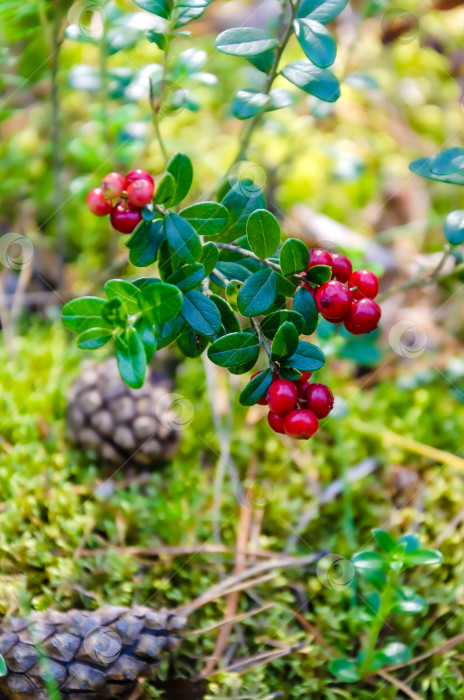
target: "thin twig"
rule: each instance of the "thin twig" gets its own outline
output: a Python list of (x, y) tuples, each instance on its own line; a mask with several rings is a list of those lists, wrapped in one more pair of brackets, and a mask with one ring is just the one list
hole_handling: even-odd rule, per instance
[(216, 246), (221, 249), (230, 251), (238, 253), (245, 257), (247, 257), (261, 263), (278, 272), (281, 273), (281, 269), (279, 265), (267, 259), (263, 259), (250, 250), (245, 249), (233, 244), (229, 244), (220, 242), (215, 242)]
[(439, 264), (432, 273), (425, 277), (411, 279), (406, 282), (388, 290), (376, 299), (379, 303), (399, 293), (415, 288), (420, 288), (434, 284), (438, 284), (459, 274), (464, 272), (464, 262), (457, 265), (452, 269), (442, 274), (440, 272), (448, 254), (444, 254)]
[(423, 698), (416, 693), (410, 688), (405, 683), (391, 675), (385, 670), (377, 670), (377, 675), (381, 677), (385, 680), (394, 685), (402, 692), (413, 700), (423, 700)]

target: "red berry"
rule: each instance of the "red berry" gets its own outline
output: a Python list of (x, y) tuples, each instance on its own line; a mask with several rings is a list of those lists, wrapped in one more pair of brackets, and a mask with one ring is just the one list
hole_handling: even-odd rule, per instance
[(313, 373), (314, 372), (301, 372), (301, 375), (297, 381), (297, 382), (301, 382), (308, 381), (311, 377)]
[(316, 265), (323, 265), (332, 266), (332, 258), (330, 254), (326, 251), (322, 249), (312, 248), (310, 251), (310, 260), (307, 270)]
[(330, 280), (319, 287), (316, 293), (315, 298), (316, 304), (319, 311), (325, 319), (334, 322), (340, 322), (350, 311), (352, 300), (352, 296), (350, 290), (342, 283), (336, 280)]
[[(257, 402), (259, 406), (260, 405), (267, 405), (267, 402), (265, 397), (263, 398)], [(253, 374), (251, 378), (252, 379), (262, 372), (264, 370), (262, 370)]]
[(377, 296), (379, 289), (379, 284), (377, 276), (373, 273), (367, 270), (361, 269), (352, 273), (349, 279), (348, 284), (349, 288), (358, 287), (352, 293), (354, 299), (370, 298), (373, 299)]
[(316, 290), (312, 287), (311, 286), (309, 283), (303, 282), (302, 285), (304, 288), (308, 290), (313, 297), (314, 298)]
[(304, 397), (306, 400), (306, 408), (314, 412), (319, 419), (325, 418), (333, 408), (334, 404), (334, 398), (332, 392), (326, 385), (319, 383), (309, 384), (305, 392)]
[(359, 335), (370, 332), (376, 329), (381, 317), (381, 310), (378, 304), (373, 299), (365, 298), (354, 302), (350, 312), (344, 320), (344, 326), (349, 332), (355, 335)]
[(271, 411), (270, 411), (267, 418), (269, 426), (277, 433), (285, 434), (285, 431), (283, 427), (283, 423), (284, 419)]
[(309, 439), (318, 431), (318, 418), (313, 411), (305, 409), (291, 410), (285, 417), (283, 421), (283, 426), (286, 434), (297, 439)]
[(268, 390), (266, 398), (271, 411), (279, 416), (283, 416), (290, 411), (295, 408), (298, 397), (297, 389), (295, 385), (292, 381), (284, 379), (278, 379), (272, 383)]
[(111, 224), (115, 230), (125, 234), (131, 234), (135, 228), (142, 219), (141, 213), (139, 209), (135, 209), (131, 207), (126, 207), (123, 202), (120, 202), (112, 209), (110, 217)]
[(303, 398), (304, 394), (304, 393), (309, 386), (310, 386), (309, 382), (299, 380), (295, 382), (295, 384), (297, 388), (298, 396), (299, 398)]
[(348, 257), (343, 254), (339, 253), (333, 253), (331, 255), (333, 263), (332, 267), (333, 271), (332, 277), (343, 283), (347, 282), (350, 277), (352, 273), (352, 264)]
[(124, 187), (127, 191), (128, 186), (132, 183), (136, 181), (143, 180), (147, 181), (154, 185), (154, 181), (153, 178), (146, 170), (137, 169), (129, 172), (126, 176), (124, 182)]
[(102, 181), (102, 188), (106, 197), (109, 199), (115, 199), (120, 197), (124, 189), (124, 177), (119, 173), (115, 172), (111, 172), (104, 177)]
[(102, 188), (96, 188), (89, 191), (87, 195), (86, 201), (88, 209), (96, 216), (104, 216), (110, 214), (112, 209), (112, 205), (110, 201), (106, 200), (103, 192)]
[(127, 197), (128, 203), (134, 207), (142, 208), (152, 201), (154, 192), (154, 185), (146, 180), (137, 180), (129, 185), (127, 188)]

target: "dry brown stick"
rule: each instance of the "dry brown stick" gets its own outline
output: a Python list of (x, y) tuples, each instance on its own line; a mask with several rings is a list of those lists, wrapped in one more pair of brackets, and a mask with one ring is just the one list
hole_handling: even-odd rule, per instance
[(240, 674), (253, 667), (258, 666), (286, 655), (297, 651), (301, 653), (304, 646), (304, 644), (299, 644), (297, 645), (293, 645), (280, 650), (269, 652), (265, 652), (261, 654), (255, 655), (249, 658), (238, 661), (223, 669), (217, 670), (213, 675), (220, 673), (226, 673), (235, 672)]
[(205, 634), (215, 630), (230, 622), (234, 623), (234, 624), (255, 616), (271, 608), (275, 607), (275, 603), (271, 602), (258, 608), (256, 608), (248, 612), (236, 615), (228, 620), (224, 619), (219, 622), (203, 628), (199, 628), (196, 630), (184, 634), (185, 637), (191, 637), (200, 634)]
[(410, 688), (405, 683), (391, 675), (385, 670), (380, 670), (375, 673), (381, 677), (388, 682), (396, 686), (403, 693), (409, 697), (413, 700), (423, 700), (423, 698), (416, 693)]
[[(241, 505), (236, 544), (236, 556), (234, 568), (234, 575), (240, 574), (244, 569), (246, 565), (246, 554), (239, 553), (247, 548), (251, 522), (252, 510), (246, 494)], [(207, 663), (201, 674), (204, 678), (211, 675), (226, 648), (234, 624), (231, 621), (223, 626), (218, 636), (213, 654)], [(224, 621), (232, 619), (235, 615), (238, 607), (239, 597), (238, 591), (228, 595), (224, 617)], [(256, 475), (257, 460), (254, 456), (248, 466), (246, 478), (248, 482), (252, 481)]]

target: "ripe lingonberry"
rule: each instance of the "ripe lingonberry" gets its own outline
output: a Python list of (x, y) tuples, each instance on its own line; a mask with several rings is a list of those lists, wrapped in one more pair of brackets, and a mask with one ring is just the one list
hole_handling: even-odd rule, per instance
[(116, 231), (126, 234), (131, 234), (138, 224), (142, 219), (142, 215), (139, 209), (137, 209), (130, 207), (126, 207), (123, 202), (120, 202), (112, 209), (110, 217), (111, 224)]
[(339, 253), (331, 253), (332, 261), (332, 267), (333, 273), (332, 278), (344, 283), (348, 281), (352, 273), (352, 264), (348, 257), (343, 254)]
[(344, 320), (344, 326), (351, 334), (358, 335), (368, 333), (376, 329), (381, 317), (381, 310), (378, 304), (373, 299), (365, 298), (354, 302), (350, 311)]
[(127, 199), (129, 204), (137, 208), (142, 208), (152, 201), (154, 192), (154, 185), (146, 180), (137, 180), (129, 185), (127, 188)]
[(313, 373), (314, 372), (301, 372), (301, 375), (297, 381), (297, 383), (300, 382), (308, 381), (311, 377)]
[(126, 191), (130, 184), (136, 181), (140, 180), (144, 180), (149, 182), (154, 185), (154, 181), (152, 176), (146, 171), (141, 169), (137, 169), (129, 172), (126, 176), (124, 180), (124, 187)]
[(349, 288), (358, 287), (352, 293), (354, 299), (370, 298), (373, 299), (377, 296), (379, 289), (379, 284), (377, 276), (373, 273), (367, 270), (361, 269), (352, 273), (349, 279), (348, 284)]
[(350, 311), (352, 300), (352, 296), (350, 290), (342, 283), (336, 280), (330, 280), (319, 287), (315, 295), (315, 299), (318, 310), (325, 319), (334, 322), (340, 322)]
[(86, 200), (87, 206), (90, 211), (97, 216), (104, 216), (110, 214), (112, 207), (112, 203), (105, 198), (104, 193), (102, 188), (94, 188), (88, 192)]
[(304, 394), (306, 390), (310, 385), (309, 382), (299, 380), (295, 382), (295, 384), (297, 388), (298, 396), (299, 398), (303, 398)]
[(269, 411), (267, 419), (268, 419), (268, 423), (274, 432), (278, 433), (285, 434), (285, 431), (283, 425), (283, 421), (284, 421), (283, 417), (279, 416), (271, 411)]
[(314, 412), (319, 419), (325, 418), (333, 408), (334, 402), (334, 398), (332, 392), (326, 385), (319, 383), (312, 383), (314, 384), (309, 384), (304, 394), (304, 398), (306, 399), (306, 408)]
[(297, 389), (294, 383), (289, 380), (279, 379), (272, 383), (268, 390), (266, 398), (271, 411), (279, 416), (283, 416), (290, 411), (295, 408), (298, 397)]
[[(264, 397), (258, 401), (258, 405), (267, 405), (267, 402), (265, 397)], [(261, 373), (264, 370), (262, 370), (253, 374), (251, 378), (252, 379)]]
[(296, 439), (309, 439), (318, 431), (318, 419), (313, 411), (305, 409), (291, 410), (284, 418), (283, 423), (284, 430), (286, 434)]
[(119, 173), (115, 172), (111, 172), (104, 177), (102, 181), (102, 188), (106, 197), (109, 199), (115, 199), (120, 197), (124, 189), (124, 177)]
[(332, 266), (332, 258), (330, 254), (325, 250), (316, 248), (312, 248), (310, 251), (310, 260), (307, 270), (316, 265), (323, 265)]

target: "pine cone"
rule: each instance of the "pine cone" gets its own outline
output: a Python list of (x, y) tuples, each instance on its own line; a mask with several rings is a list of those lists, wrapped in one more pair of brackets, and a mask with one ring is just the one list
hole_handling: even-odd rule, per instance
[(166, 364), (157, 367), (162, 372), (150, 375), (144, 387), (138, 390), (129, 388), (120, 378), (115, 358), (111, 358), (101, 364), (85, 363), (80, 377), (72, 384), (68, 396), (67, 421), (69, 438), (85, 449), (91, 449), (104, 460), (116, 465), (149, 465), (155, 467), (173, 456), (177, 448), (180, 433), (175, 412), (171, 410), (173, 381), (166, 373)]
[[(132, 693), (140, 679), (154, 679), (162, 657), (177, 649), (182, 641), (175, 633), (186, 625), (186, 620), (166, 610), (156, 611), (150, 608), (139, 606), (128, 608), (106, 605), (94, 611), (73, 610), (68, 612), (49, 611), (32, 613), (28, 620), (13, 618), (0, 624), (0, 652), (4, 657), (8, 672), (0, 681), (0, 699), (5, 700), (49, 700), (49, 694), (44, 681), (45, 674), (54, 681), (62, 698), (68, 700), (107, 698), (126, 698)], [(39, 654), (42, 658), (39, 666)]]

